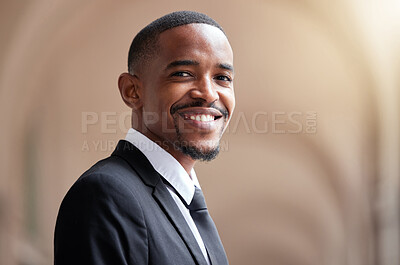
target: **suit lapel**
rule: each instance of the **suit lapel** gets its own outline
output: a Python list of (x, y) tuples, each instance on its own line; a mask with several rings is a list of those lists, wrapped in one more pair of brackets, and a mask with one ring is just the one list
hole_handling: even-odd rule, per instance
[(198, 244), (193, 234), (181, 213), (179, 209), (165, 185), (161, 180), (155, 188), (153, 194), (154, 197), (168, 217), (170, 221), (178, 232), (181, 237), (190, 251), (195, 260), (197, 264), (202, 265), (206, 265), (207, 264)]
[(137, 172), (144, 183), (149, 186), (153, 186), (153, 196), (176, 230), (188, 248), (198, 265), (205, 265), (207, 264), (198, 244), (183, 216), (168, 190), (166, 186), (161, 179), (161, 177), (148, 160), (143, 153), (130, 143), (124, 140), (120, 140), (115, 150), (112, 155), (121, 157), (129, 163), (133, 169)]

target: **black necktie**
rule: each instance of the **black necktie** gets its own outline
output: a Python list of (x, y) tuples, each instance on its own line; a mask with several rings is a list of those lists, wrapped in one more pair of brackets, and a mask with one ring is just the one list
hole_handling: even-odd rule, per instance
[(202, 191), (197, 187), (195, 187), (195, 192), (194, 197), (191, 203), (188, 207), (191, 215), (194, 221), (204, 243), (206, 247), (212, 265), (227, 265), (229, 264), (221, 241), (217, 230), (215, 225), (211, 217), (208, 212), (206, 204)]

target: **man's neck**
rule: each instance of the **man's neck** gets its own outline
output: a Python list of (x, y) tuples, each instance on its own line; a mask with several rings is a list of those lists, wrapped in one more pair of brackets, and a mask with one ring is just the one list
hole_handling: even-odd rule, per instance
[(160, 139), (148, 130), (145, 132), (140, 131), (140, 129), (135, 129), (138, 131), (154, 142), (175, 158), (182, 166), (188, 174), (190, 177), (190, 174), (196, 162), (196, 160), (192, 159), (190, 156), (185, 154), (175, 146), (172, 143), (160, 140)]

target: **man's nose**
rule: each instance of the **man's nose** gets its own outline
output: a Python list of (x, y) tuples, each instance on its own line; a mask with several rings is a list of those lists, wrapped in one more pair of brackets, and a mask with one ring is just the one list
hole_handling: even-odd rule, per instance
[(219, 95), (217, 89), (217, 84), (215, 84), (211, 78), (208, 78), (204, 77), (206, 78), (199, 79), (197, 83), (195, 88), (191, 91), (191, 97), (195, 99), (202, 99), (208, 103), (211, 103), (216, 101), (219, 99)]

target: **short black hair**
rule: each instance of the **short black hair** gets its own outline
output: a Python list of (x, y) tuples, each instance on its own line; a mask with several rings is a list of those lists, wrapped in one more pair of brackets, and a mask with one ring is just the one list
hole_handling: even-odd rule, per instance
[(219, 29), (226, 35), (223, 29), (215, 20), (204, 14), (192, 11), (179, 11), (170, 13), (154, 21), (141, 30), (134, 38), (129, 49), (128, 60), (128, 72), (132, 74), (137, 65), (144, 63), (144, 59), (148, 59), (156, 50), (158, 43), (157, 43), (159, 34), (169, 29), (184, 25), (197, 23), (206, 24), (217, 27)]

